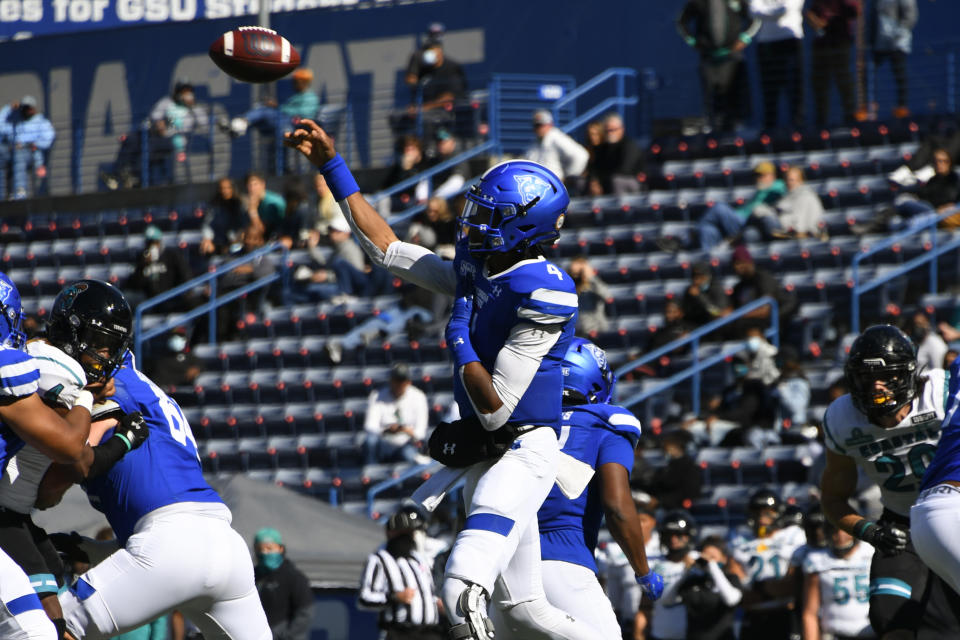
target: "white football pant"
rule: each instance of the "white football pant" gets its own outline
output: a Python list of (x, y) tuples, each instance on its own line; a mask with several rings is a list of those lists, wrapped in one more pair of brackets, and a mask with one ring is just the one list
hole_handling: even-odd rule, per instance
[(71, 589), (61, 594), (60, 599), (69, 632), (77, 638), (100, 639), (118, 635), (177, 609), (200, 629), (206, 639), (271, 640), (272, 636), (255, 586), (252, 562), (245, 541), (230, 526), (231, 514), (225, 505), (214, 503), (180, 503), (158, 509), (143, 517), (125, 546), (85, 573)]
[(917, 553), (923, 562), (943, 579), (956, 591), (960, 592), (960, 523), (960, 487), (946, 484), (941, 484), (924, 491), (912, 507), (910, 513), (910, 536)]
[(27, 576), (17, 564), (4, 552), (0, 550), (0, 638), (7, 640), (57, 640), (56, 628), (47, 616)]

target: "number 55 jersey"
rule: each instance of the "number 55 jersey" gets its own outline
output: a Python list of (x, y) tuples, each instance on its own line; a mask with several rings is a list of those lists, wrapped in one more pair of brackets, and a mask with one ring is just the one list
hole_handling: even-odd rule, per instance
[(896, 426), (888, 429), (872, 424), (865, 415), (855, 408), (848, 394), (840, 397), (829, 406), (824, 417), (825, 445), (834, 452), (852, 458), (881, 489), (881, 501), (887, 509), (907, 519), (917, 496), (925, 470), (932, 460), (941, 436), (941, 426), (945, 413), (945, 406), (948, 395), (948, 373), (942, 369), (932, 369), (921, 374), (922, 386), (913, 400), (909, 414)]

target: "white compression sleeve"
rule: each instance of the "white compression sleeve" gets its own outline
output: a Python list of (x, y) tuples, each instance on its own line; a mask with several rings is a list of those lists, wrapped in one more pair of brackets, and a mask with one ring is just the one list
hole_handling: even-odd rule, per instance
[(384, 252), (371, 241), (360, 229), (354, 220), (350, 206), (346, 200), (342, 200), (337, 202), (342, 213), (347, 221), (361, 247), (375, 264), (382, 266), (384, 261)]
[(481, 413), (471, 399), (475, 412), (484, 428), (491, 431), (498, 429), (507, 422), (535, 376), (542, 360), (560, 338), (563, 328), (558, 325), (537, 325), (524, 323), (514, 326), (504, 346), (499, 352), (492, 375), (492, 384), (503, 405), (500, 409), (490, 414)]
[(716, 587), (725, 604), (729, 607), (735, 606), (741, 601), (743, 594), (737, 587), (730, 583), (717, 562), (708, 562), (708, 569)]
[(423, 247), (413, 244), (399, 241), (395, 241), (389, 245), (382, 264), (395, 275), (414, 284), (443, 295), (454, 296), (456, 291), (456, 276), (453, 269), (453, 262), (445, 261), (434, 253)]

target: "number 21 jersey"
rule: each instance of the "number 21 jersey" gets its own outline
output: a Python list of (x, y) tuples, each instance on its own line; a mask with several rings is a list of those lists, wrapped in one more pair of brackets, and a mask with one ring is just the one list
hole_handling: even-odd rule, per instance
[(865, 415), (854, 407), (849, 394), (840, 397), (829, 406), (824, 417), (825, 442), (827, 447), (836, 453), (852, 458), (881, 489), (881, 501), (886, 508), (899, 515), (909, 517), (910, 508), (917, 496), (925, 470), (932, 460), (941, 436), (941, 427), (948, 390), (948, 373), (941, 369), (932, 369), (921, 374), (924, 384), (912, 402), (910, 413), (895, 427), (887, 429), (872, 424)]

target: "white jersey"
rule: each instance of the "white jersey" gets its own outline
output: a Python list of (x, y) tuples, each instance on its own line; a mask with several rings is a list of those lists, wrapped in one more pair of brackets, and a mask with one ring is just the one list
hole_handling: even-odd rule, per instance
[[(680, 601), (667, 603), (665, 597), (654, 602), (650, 635), (661, 640), (679, 640), (687, 637), (687, 613), (685, 605)], [(683, 577), (686, 571), (684, 562), (674, 562), (669, 560), (664, 556), (652, 558), (649, 562), (651, 570), (661, 575), (663, 579), (665, 593)], [(695, 552), (690, 553), (695, 557), (699, 554)]]
[(874, 635), (869, 621), (869, 601), (870, 571), (874, 548), (863, 541), (858, 543), (850, 556), (838, 559), (828, 548), (810, 551), (803, 563), (803, 574), (817, 574), (819, 579), (820, 601), (820, 623), (822, 632), (851, 637)]
[[(43, 341), (35, 340), (27, 343), (26, 352), (31, 355), (40, 374), (38, 393), (48, 405), (71, 408), (86, 384), (86, 376), (80, 364), (61, 350)], [(30, 513), (36, 501), (38, 487), (52, 460), (27, 443), (10, 461), (0, 482), (0, 507), (24, 514)]]
[(746, 574), (745, 588), (759, 581), (782, 578), (787, 574), (793, 556), (797, 549), (806, 544), (806, 538), (803, 529), (794, 525), (776, 531), (768, 537), (742, 536), (734, 543), (733, 558), (743, 566)]
[(944, 407), (948, 394), (948, 373), (941, 369), (933, 369), (923, 373), (925, 380), (922, 390), (913, 400), (910, 413), (895, 427), (887, 429), (872, 424), (865, 415), (854, 407), (849, 394), (840, 397), (829, 406), (823, 420), (826, 446), (836, 453), (852, 458), (880, 488), (882, 505), (902, 517), (909, 517), (910, 506), (916, 501), (922, 475), (932, 460), (941, 436), (941, 426), (945, 413)]

